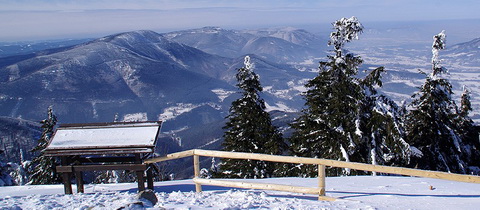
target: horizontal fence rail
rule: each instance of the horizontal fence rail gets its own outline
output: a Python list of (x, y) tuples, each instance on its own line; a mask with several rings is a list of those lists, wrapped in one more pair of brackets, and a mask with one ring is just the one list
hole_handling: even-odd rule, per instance
[[(325, 166), (344, 168), (375, 172), (412, 176), (441, 179), (455, 181), (474, 183), (480, 184), (480, 176), (456, 174), (452, 173), (414, 169), (409, 168), (386, 166), (341, 161), (325, 159), (285, 156), (250, 153), (218, 151), (210, 150), (193, 149), (191, 150), (168, 154), (166, 156), (149, 159), (144, 161), (147, 164), (194, 156), (194, 170), (195, 178), (193, 179), (196, 186), (196, 191), (201, 193), (201, 184), (231, 187), (271, 190), (294, 192), (319, 195), (319, 200), (335, 200), (335, 198), (325, 196)], [(199, 160), (199, 156), (214, 157), (222, 158), (258, 160), (274, 162), (319, 165), (318, 176), (319, 183), (317, 188), (310, 188), (294, 186), (273, 184), (253, 183), (230, 181), (207, 179), (203, 179), (199, 178), (200, 171)]]

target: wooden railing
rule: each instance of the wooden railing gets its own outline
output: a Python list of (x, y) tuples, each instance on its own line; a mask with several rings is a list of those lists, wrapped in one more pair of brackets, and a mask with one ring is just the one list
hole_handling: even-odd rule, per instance
[[(169, 154), (163, 157), (158, 157), (143, 161), (148, 164), (187, 157), (193, 156), (194, 162), (194, 181), (197, 193), (202, 191), (201, 184), (209, 185), (255, 189), (283, 191), (299, 193), (314, 194), (319, 196), (318, 199), (332, 201), (336, 198), (325, 196), (325, 166), (354, 169), (359, 170), (385, 173), (412, 176), (441, 179), (464, 182), (475, 183), (480, 184), (480, 176), (466, 175), (442, 172), (422, 170), (408, 168), (385, 166), (340, 161), (325, 159), (285, 156), (271, 155), (251, 153), (233, 152), (195, 149)], [(318, 165), (318, 187), (305, 187), (286, 185), (242, 182), (199, 178), (200, 172), (199, 156), (224, 158), (237, 159), (245, 159), (287, 163), (306, 164)]]

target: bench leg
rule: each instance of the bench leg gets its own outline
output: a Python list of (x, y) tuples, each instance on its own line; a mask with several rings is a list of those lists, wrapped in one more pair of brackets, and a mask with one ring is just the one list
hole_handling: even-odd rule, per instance
[(75, 176), (77, 185), (77, 193), (84, 193), (84, 188), (83, 173), (81, 172), (75, 172)]
[(140, 192), (145, 190), (144, 172), (145, 171), (136, 171), (138, 186), (138, 191)]
[(64, 185), (64, 190), (65, 194), (73, 194), (71, 180), (71, 173), (65, 172), (67, 173), (62, 173), (62, 177)]
[(147, 168), (146, 175), (147, 173), (147, 188), (152, 190), (154, 189), (153, 176), (152, 172), (152, 168)]

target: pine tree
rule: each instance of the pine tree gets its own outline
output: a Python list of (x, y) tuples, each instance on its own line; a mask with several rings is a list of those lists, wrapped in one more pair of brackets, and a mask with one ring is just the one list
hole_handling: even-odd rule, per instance
[(20, 163), (18, 164), (12, 164), (12, 169), (13, 169), (10, 173), (10, 174), (14, 180), (17, 185), (24, 185), (28, 183), (28, 169), (30, 168), (31, 162), (32, 161), (26, 160), (24, 158), (24, 154), (22, 149), (20, 149)]
[(29, 184), (51, 184), (60, 183), (61, 181), (59, 174), (56, 172), (55, 168), (57, 164), (55, 158), (49, 157), (43, 155), (43, 150), (48, 146), (51, 137), (53, 133), (53, 130), (57, 122), (57, 119), (53, 112), (51, 105), (48, 109), (48, 118), (41, 121), (43, 131), (41, 136), (36, 147), (31, 150), (33, 152), (39, 153), (31, 162), (32, 167), (29, 172), (30, 176)]
[[(357, 148), (360, 139), (356, 132), (357, 114), (359, 110), (358, 104), (361, 99), (361, 89), (355, 76), (362, 61), (359, 57), (349, 53), (343, 56), (343, 46), (352, 40), (358, 38), (358, 34), (362, 33), (363, 27), (355, 17), (347, 18), (343, 18), (333, 23), (334, 29), (330, 36), (330, 40), (328, 44), (334, 46), (335, 56), (328, 56), (328, 62), (320, 62), (319, 71), (319, 75), (306, 84), (307, 91), (304, 93), (306, 101), (306, 107), (302, 112), (303, 114), (297, 119), (291, 125), (295, 130), (290, 140), (291, 144), (291, 154), (298, 156), (361, 162), (365, 162), (359, 153)], [(293, 174), (299, 174), (303, 176), (316, 176), (316, 167), (305, 166), (301, 165), (292, 169)], [(349, 170), (341, 171), (337, 169), (326, 172), (331, 175), (337, 175), (343, 173), (349, 173)]]
[[(253, 72), (253, 66), (250, 60), (250, 56), (245, 56), (245, 66), (239, 69), (236, 75), (237, 87), (241, 90), (242, 97), (232, 102), (229, 115), (227, 117), (228, 121), (224, 127), (226, 130), (224, 136), (223, 151), (229, 151), (255, 153), (270, 154), (276, 155), (281, 154), (284, 147), (284, 144), (281, 133), (272, 125), (269, 113), (265, 111), (265, 101), (258, 95), (262, 90), (258, 75)], [(220, 170), (219, 175), (224, 177), (241, 178), (264, 178), (274, 176), (275, 169), (275, 165), (269, 162), (252, 160), (243, 160), (223, 159), (220, 165)]]
[(383, 67), (379, 67), (371, 72), (360, 83), (363, 93), (363, 97), (360, 103), (359, 122), (357, 126), (357, 134), (361, 136), (363, 145), (360, 148), (362, 155), (367, 158), (367, 163), (378, 165), (403, 166), (408, 164), (411, 153), (410, 146), (405, 140), (405, 134), (403, 126), (403, 120), (402, 116), (404, 112), (393, 100), (381, 94), (380, 95), (374, 86), (382, 87), (381, 75), (384, 71)]
[[(295, 130), (289, 141), (291, 142), (291, 154), (298, 156), (331, 159), (367, 163), (396, 165), (404, 156), (408, 144), (402, 143), (403, 135), (401, 119), (398, 115), (398, 108), (394, 102), (386, 97), (377, 93), (375, 86), (381, 86), (381, 74), (384, 70), (383, 67), (378, 68), (368, 74), (365, 79), (357, 79), (358, 67), (364, 62), (361, 58), (350, 53), (345, 53), (343, 48), (346, 43), (358, 38), (359, 34), (363, 32), (363, 27), (356, 18), (351, 18), (343, 18), (333, 23), (334, 29), (330, 36), (329, 44), (334, 46), (335, 56), (327, 56), (328, 61), (320, 62), (319, 75), (306, 84), (307, 90), (304, 94), (306, 101), (306, 108), (302, 110), (302, 115), (294, 121), (291, 125)], [(288, 170), (285, 175), (317, 176), (317, 167), (311, 166), (299, 165)], [(349, 169), (332, 169), (327, 171), (327, 175), (351, 174)]]
[(473, 120), (469, 116), (469, 114), (472, 109), (470, 99), (470, 92), (465, 86), (461, 97), (461, 104), (459, 109), (457, 112), (457, 117), (456, 121), (457, 127), (457, 131), (459, 135), (462, 140), (461, 151), (462, 151), (461, 158), (465, 163), (468, 167), (467, 169), (467, 173), (472, 174), (480, 175), (480, 143), (478, 133), (475, 128)]
[[(459, 173), (467, 173), (470, 160), (465, 159), (472, 150), (465, 151), (466, 142), (464, 142), (472, 125), (468, 117), (469, 103), (466, 96), (463, 97), (463, 104), (460, 112), (452, 98), (452, 86), (446, 77), (448, 70), (440, 65), (439, 51), (445, 49), (445, 34), (443, 30), (442, 32), (434, 36), (434, 40), (432, 48), (432, 74), (427, 74), (422, 72), (426, 77), (425, 83), (421, 86), (419, 91), (412, 96), (414, 99), (411, 104), (411, 110), (407, 116), (408, 141), (414, 148), (418, 149), (420, 156), (412, 157), (412, 161), (410, 166), (423, 169)], [(474, 146), (470, 144), (466, 147)]]

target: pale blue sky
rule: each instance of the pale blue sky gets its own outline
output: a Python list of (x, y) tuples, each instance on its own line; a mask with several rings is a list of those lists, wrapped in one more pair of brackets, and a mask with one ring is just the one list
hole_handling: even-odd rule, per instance
[(480, 19), (480, 1), (476, 0), (406, 0), (402, 1), (388, 0), (345, 0), (341, 1), (331, 0), (196, 0), (86, 0), (79, 1), (66, 0), (0, 0), (0, 42), (7, 41), (90, 37), (97, 37), (119, 32), (144, 29), (162, 32), (181, 29), (196, 28), (206, 26), (216, 26), (241, 29), (274, 26), (289, 26), (330, 23), (339, 18), (357, 16), (361, 22), (376, 21), (446, 20), (451, 19)]

